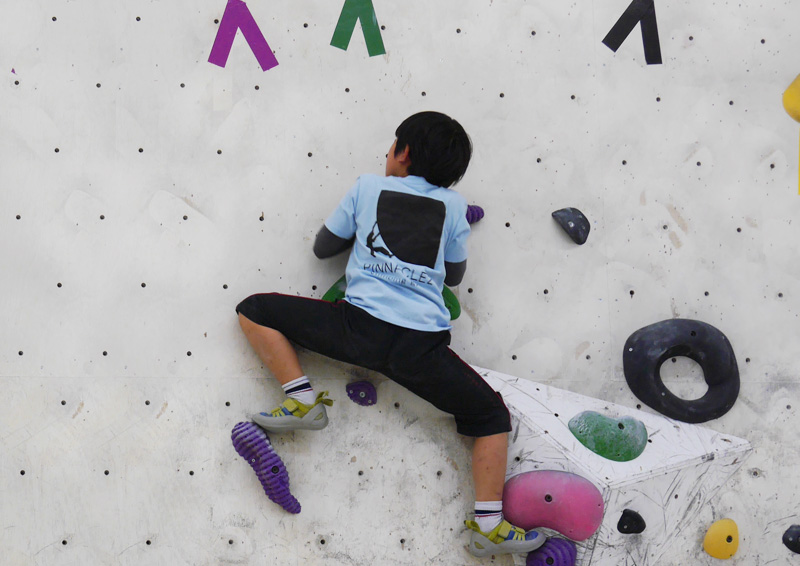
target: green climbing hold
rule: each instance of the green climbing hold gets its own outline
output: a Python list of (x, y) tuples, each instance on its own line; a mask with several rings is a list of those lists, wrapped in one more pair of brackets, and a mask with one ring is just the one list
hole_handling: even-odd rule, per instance
[(324, 301), (331, 302), (335, 302), (344, 299), (347, 284), (345, 274), (338, 280), (337, 280), (323, 296), (322, 299)]
[(461, 312), (461, 308), (458, 300), (451, 290), (447, 286), (443, 286), (442, 296), (444, 300), (445, 306), (449, 312), (451, 320), (455, 320), (460, 316)]
[(620, 419), (614, 419), (592, 411), (586, 411), (575, 416), (569, 422), (569, 429), (581, 443), (593, 452), (607, 459), (620, 462), (630, 461), (641, 455), (647, 445), (648, 435), (645, 425), (640, 421), (630, 417), (624, 417)]
[[(322, 301), (335, 302), (344, 299), (347, 285), (346, 276), (342, 276), (339, 280), (337, 280), (323, 296)], [(461, 308), (458, 299), (448, 287), (444, 286), (442, 293), (445, 305), (450, 314), (450, 319), (455, 320), (461, 315)]]

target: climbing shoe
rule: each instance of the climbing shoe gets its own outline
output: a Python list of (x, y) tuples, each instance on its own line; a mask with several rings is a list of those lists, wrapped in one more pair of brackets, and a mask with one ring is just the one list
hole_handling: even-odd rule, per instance
[(289, 397), (278, 407), (269, 413), (263, 412), (253, 416), (252, 420), (265, 430), (272, 432), (278, 432), (302, 429), (307, 430), (319, 430), (326, 427), (328, 423), (328, 419), (325, 407), (333, 404), (333, 400), (325, 398), (329, 392), (325, 391), (319, 393), (313, 405), (307, 405)]
[(488, 534), (481, 531), (475, 521), (465, 521), (466, 526), (472, 531), (469, 547), (469, 551), (473, 556), (480, 557), (501, 554), (522, 554), (534, 551), (544, 544), (546, 536), (535, 530), (526, 532), (522, 529), (512, 525), (504, 520)]

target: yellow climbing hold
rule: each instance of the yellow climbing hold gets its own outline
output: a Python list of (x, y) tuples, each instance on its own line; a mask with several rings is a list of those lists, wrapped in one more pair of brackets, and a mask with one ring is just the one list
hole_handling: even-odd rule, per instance
[(703, 545), (705, 551), (711, 556), (718, 559), (729, 559), (737, 552), (739, 541), (738, 527), (734, 521), (730, 519), (722, 519), (711, 525), (706, 534)]
[(800, 74), (792, 83), (783, 94), (783, 104), (786, 111), (792, 118), (799, 122), (800, 122)]
[[(800, 76), (799, 74), (783, 94), (783, 105), (787, 113), (794, 119), (800, 123)], [(800, 170), (799, 168), (798, 185), (798, 192), (800, 195)]]

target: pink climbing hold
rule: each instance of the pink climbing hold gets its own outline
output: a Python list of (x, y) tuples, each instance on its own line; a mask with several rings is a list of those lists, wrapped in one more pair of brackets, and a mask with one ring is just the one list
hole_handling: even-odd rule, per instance
[(588, 539), (600, 528), (604, 513), (604, 502), (601, 492), (587, 479), (572, 473), (557, 471), (534, 471), (517, 475), (506, 482), (503, 495), (503, 509), (505, 517), (509, 522), (526, 530), (541, 527), (552, 529), (572, 540), (581, 541)]

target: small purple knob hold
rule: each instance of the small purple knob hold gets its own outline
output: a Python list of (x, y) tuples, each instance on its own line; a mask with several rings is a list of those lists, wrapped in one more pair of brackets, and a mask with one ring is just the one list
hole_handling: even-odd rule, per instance
[(483, 209), (479, 206), (475, 205), (468, 205), (466, 216), (468, 223), (471, 224), (477, 222), (483, 218), (485, 214)]
[(574, 544), (570, 541), (560, 538), (550, 538), (538, 549), (528, 554), (526, 561), (526, 566), (574, 566), (577, 555), (577, 550)]
[(273, 448), (265, 431), (253, 422), (241, 422), (234, 427), (231, 438), (237, 453), (245, 459), (255, 472), (269, 499), (278, 504), (290, 513), (299, 513), (301, 509), (300, 504), (289, 491), (289, 476), (282, 461)]
[(363, 406), (368, 406), (375, 405), (377, 401), (377, 393), (374, 385), (366, 381), (360, 381), (348, 384), (346, 388), (348, 396), (353, 402)]

